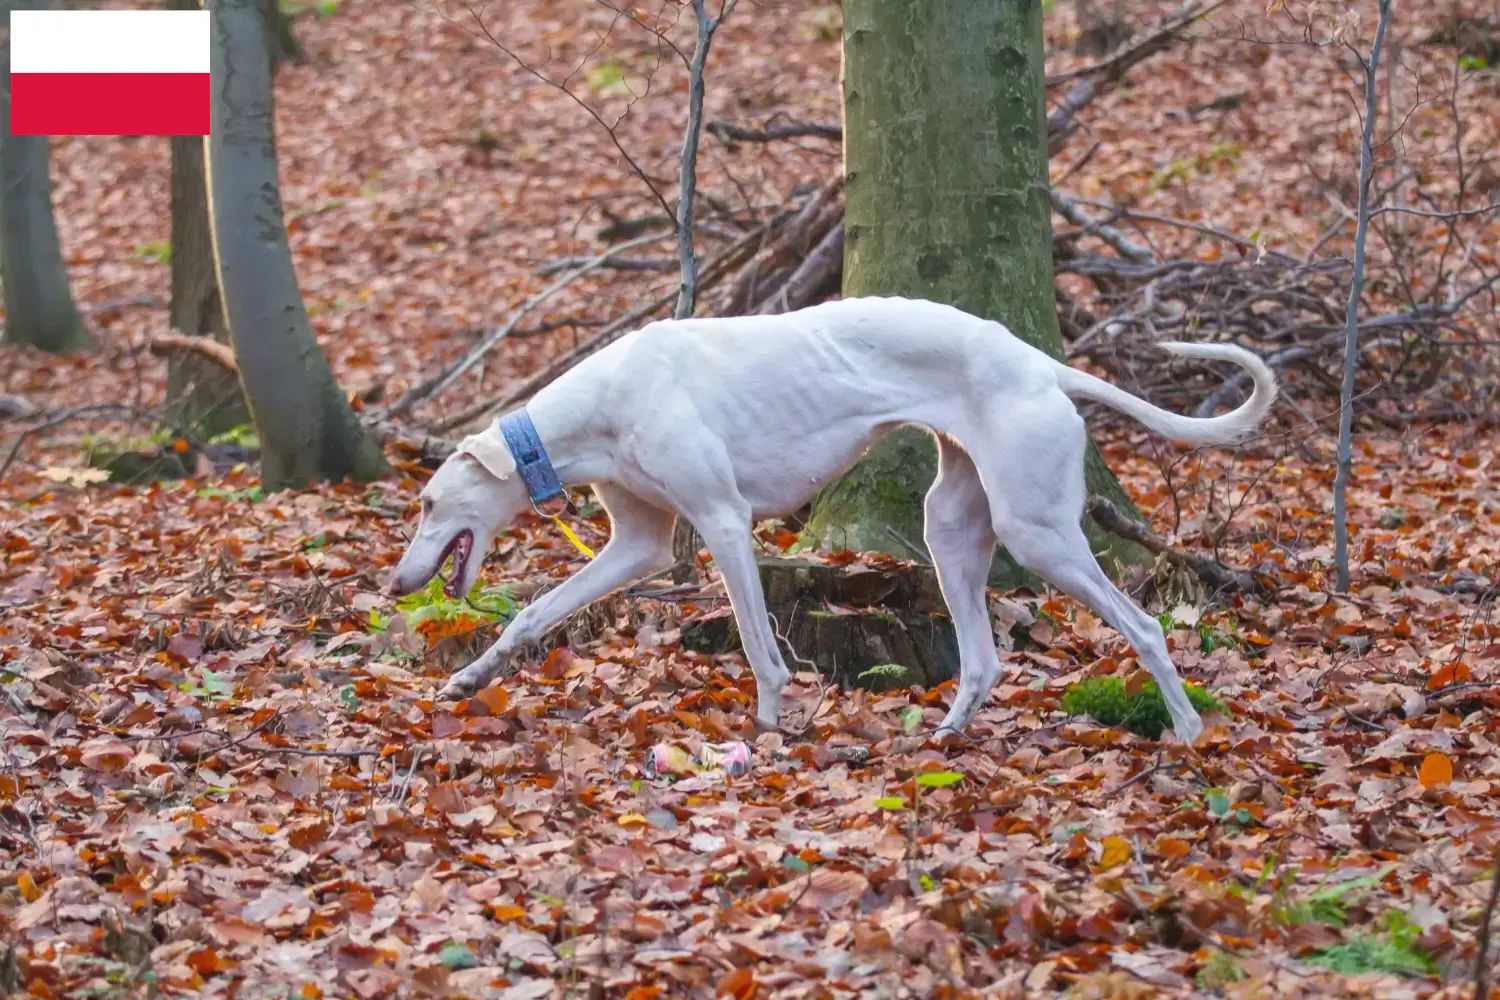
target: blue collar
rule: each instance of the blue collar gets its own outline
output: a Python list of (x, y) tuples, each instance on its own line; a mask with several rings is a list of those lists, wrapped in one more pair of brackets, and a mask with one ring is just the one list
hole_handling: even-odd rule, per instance
[(567, 506), (567, 495), (548, 456), (532, 420), (523, 408), (500, 417), (497, 422), (503, 438), (515, 461), (518, 472), (526, 486), (534, 507), (541, 513), (543, 505), (561, 498), (563, 506)]

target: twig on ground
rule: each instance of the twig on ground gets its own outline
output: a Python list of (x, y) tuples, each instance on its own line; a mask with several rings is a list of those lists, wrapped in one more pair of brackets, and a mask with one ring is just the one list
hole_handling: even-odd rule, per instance
[(131, 308), (166, 309), (170, 307), (170, 301), (158, 297), (143, 295), (109, 300), (85, 306), (81, 311), (90, 318), (96, 319)]
[(0, 418), (9, 419), (24, 418), (34, 416), (39, 412), (38, 407), (22, 396), (0, 393)]
[(1103, 528), (1125, 539), (1132, 541), (1165, 558), (1173, 564), (1192, 571), (1205, 583), (1217, 590), (1230, 590), (1253, 594), (1263, 594), (1267, 589), (1250, 574), (1227, 566), (1212, 557), (1190, 552), (1167, 542), (1146, 526), (1128, 519), (1107, 498), (1096, 496), (1090, 498), (1088, 513)]
[[(677, 258), (655, 257), (653, 258), (615, 258), (596, 266), (611, 270), (632, 271), (668, 271), (680, 266)], [(571, 268), (586, 266), (594, 259), (583, 256), (570, 256), (551, 261), (539, 268), (537, 274), (543, 278)]]
[(792, 138), (813, 137), (841, 141), (843, 137), (843, 128), (839, 124), (815, 122), (792, 122), (768, 126), (760, 130), (735, 124), (720, 118), (709, 123), (706, 129), (723, 143), (730, 144), (741, 142), (765, 143)]

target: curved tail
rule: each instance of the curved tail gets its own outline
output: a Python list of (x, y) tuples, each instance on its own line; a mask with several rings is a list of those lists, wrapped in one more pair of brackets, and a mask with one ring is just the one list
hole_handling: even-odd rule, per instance
[(1208, 418), (1189, 417), (1162, 409), (1092, 375), (1057, 363), (1058, 386), (1070, 397), (1083, 397), (1102, 403), (1131, 417), (1150, 429), (1176, 442), (1197, 446), (1236, 443), (1255, 433), (1269, 412), (1278, 394), (1276, 375), (1261, 359), (1248, 350), (1228, 344), (1194, 344), (1179, 342), (1162, 342), (1158, 346), (1179, 356), (1233, 362), (1245, 370), (1254, 385), (1250, 398), (1230, 413)]

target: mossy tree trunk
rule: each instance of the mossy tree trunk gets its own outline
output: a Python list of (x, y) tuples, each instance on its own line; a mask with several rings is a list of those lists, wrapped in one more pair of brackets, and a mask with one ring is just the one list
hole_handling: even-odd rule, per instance
[[(208, 336), (227, 343), (229, 339), (215, 269), (203, 145), (199, 137), (177, 136), (171, 137), (171, 286), (170, 323), (175, 331), (196, 336)], [(169, 361), (167, 391), (172, 425), (207, 437), (250, 422), (250, 416), (236, 375), (194, 352), (178, 352)], [(200, 0), (173, 0), (174, 10), (200, 10)]]
[(9, 19), (11, 10), (37, 10), (50, 8), (48, 0), (0, 0), (0, 125), (0, 283), (3, 287), (4, 338), (7, 343), (32, 346), (58, 355), (89, 348), (92, 344), (72, 297), (52, 208), (48, 137), (10, 135), (9, 80), (10, 74)]
[[(1060, 359), (1063, 349), (1054, 303), (1044, 101), (1044, 54), (1041, 4), (1031, 0), (984, 0), (926, 5), (918, 18), (906, 0), (844, 0), (844, 69), (846, 229), (843, 295), (902, 295), (944, 302), (1005, 324), (1015, 335)], [(911, 557), (913, 548), (922, 548), (922, 500), (936, 472), (936, 449), (927, 433), (906, 427), (878, 443), (850, 473), (816, 497), (810, 527), (826, 544)], [(1091, 445), (1088, 460), (1088, 488), (1128, 507), (1130, 502)], [(1023, 580), (1013, 561), (1000, 552), (991, 576), (997, 585)], [(1137, 558), (1136, 552), (1115, 547), (1115, 561)]]
[(243, 387), (262, 446), (262, 478), (267, 488), (300, 487), (313, 480), (372, 479), (387, 469), (382, 452), (362, 429), (318, 345), (300, 295), (288, 245), (279, 194), (270, 63), (265, 36), (264, 7), (260, 0), (211, 0), (211, 71), (214, 87), (210, 135), (205, 141), (211, 224), (218, 285)]

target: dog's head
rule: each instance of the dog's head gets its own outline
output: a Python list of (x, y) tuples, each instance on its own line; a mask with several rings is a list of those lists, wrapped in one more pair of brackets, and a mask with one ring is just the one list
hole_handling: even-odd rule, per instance
[(398, 564), (387, 589), (391, 595), (400, 596), (414, 592), (439, 573), (450, 554), (453, 558), (453, 568), (444, 588), (448, 596), (458, 599), (468, 594), (477, 579), (479, 568), (498, 530), (530, 505), (529, 493), (517, 473), (513, 457), (495, 427), (465, 439), (428, 482), (421, 493), (421, 517), (418, 529)]

